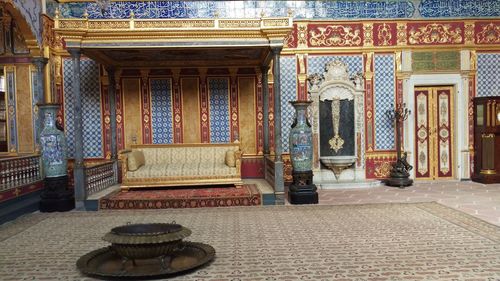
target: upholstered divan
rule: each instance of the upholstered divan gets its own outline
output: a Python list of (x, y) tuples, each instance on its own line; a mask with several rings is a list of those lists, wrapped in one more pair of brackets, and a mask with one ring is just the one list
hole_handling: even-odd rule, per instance
[(239, 143), (214, 144), (160, 144), (132, 145), (130, 149), (121, 151), (120, 156), (122, 176), (122, 190), (126, 191), (130, 188), (153, 187), (165, 187), (195, 185), (208, 185), (233, 184), (239, 187), (242, 185), (240, 164), (241, 166), (241, 154)]

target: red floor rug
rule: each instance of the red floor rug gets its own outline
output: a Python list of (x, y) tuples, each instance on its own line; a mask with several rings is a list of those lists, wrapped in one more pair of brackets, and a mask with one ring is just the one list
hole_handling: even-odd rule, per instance
[(261, 195), (255, 184), (242, 185), (242, 188), (228, 187), (179, 188), (173, 189), (151, 189), (145, 190), (141, 189), (124, 192), (118, 191), (104, 197), (99, 200), (99, 209), (157, 209), (180, 208), (216, 207), (239, 206), (253, 206), (262, 204)]

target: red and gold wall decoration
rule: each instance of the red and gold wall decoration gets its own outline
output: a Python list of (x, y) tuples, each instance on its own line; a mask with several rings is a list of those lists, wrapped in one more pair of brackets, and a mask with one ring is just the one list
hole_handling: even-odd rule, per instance
[(500, 42), (500, 21), (493, 21), (489, 22), (476, 22), (475, 25), (475, 43), (478, 44), (499, 44)]
[(397, 44), (397, 24), (393, 22), (394, 23), (387, 23), (383, 22), (385, 23), (374, 23), (373, 26), (373, 41), (375, 46), (393, 46)]
[(407, 23), (407, 37), (409, 45), (432, 45), (455, 44), (460, 44), (464, 43), (464, 22), (442, 22), (436, 23), (420, 22), (416, 23), (410, 22), (412, 23)]
[(365, 164), (366, 166), (366, 179), (384, 179), (390, 177), (390, 172), (392, 168), (392, 164), (396, 161), (396, 153), (386, 153), (384, 154), (375, 154), (367, 156)]
[(308, 24), (308, 47), (345, 47), (362, 46), (364, 37), (363, 30), (363, 24), (359, 23), (353, 24), (336, 23), (334, 24)]
[(297, 48), (298, 44), (298, 33), (297, 24), (293, 24), (293, 29), (291, 33), (284, 39), (284, 47), (287, 48)]

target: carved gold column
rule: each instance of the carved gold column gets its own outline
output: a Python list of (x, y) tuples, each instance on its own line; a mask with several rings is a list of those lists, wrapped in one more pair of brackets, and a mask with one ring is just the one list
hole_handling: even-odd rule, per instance
[(183, 133), (182, 108), (182, 100), (180, 88), (180, 69), (172, 69), (173, 77), (173, 105), (174, 135), (174, 143), (183, 143), (183, 138), (182, 131)]
[[(256, 100), (257, 100), (256, 105), (256, 113), (257, 143), (257, 155), (264, 155), (264, 95), (263, 91), (264, 85), (263, 80), (263, 75), (260, 68), (258, 66), (255, 70), (257, 75), (257, 79)], [(266, 85), (267, 87), (267, 82)]]
[(210, 135), (209, 104), (207, 88), (207, 78), (206, 76), (207, 72), (206, 68), (199, 68), (200, 76), (199, 82), (200, 84), (199, 88), (200, 92), (199, 99), (200, 97), (200, 118), (201, 122), (200, 126), (201, 132), (201, 143), (210, 143)]
[(140, 71), (141, 73), (141, 94), (142, 116), (143, 144), (148, 144), (152, 143), (153, 135), (152, 137), (151, 114), (150, 94), (149, 91), (149, 69), (144, 69)]
[(238, 68), (232, 68), (229, 70), (230, 74), (230, 129), (231, 141), (233, 142), (240, 139), (239, 134), (239, 106), (238, 87), (237, 74)]
[(363, 53), (364, 60), (365, 94), (365, 100), (366, 106), (365, 110), (366, 130), (366, 152), (373, 152), (374, 148), (374, 107), (373, 84), (373, 52)]
[(272, 72), (272, 67), (273, 66), (269, 67), (268, 76), (268, 83), (269, 101), (268, 99), (269, 105), (269, 117), (268, 121), (269, 129), (269, 151), (270, 155), (274, 155), (275, 153), (275, 147), (274, 142), (275, 144), (274, 123), (274, 76)]
[(297, 54), (296, 57), (297, 59), (298, 73), (297, 77), (298, 81), (297, 86), (298, 84), (298, 97), (297, 97), (299, 101), (305, 101), (308, 99), (307, 94), (307, 82), (306, 84), (307, 79), (306, 66), (307, 59), (307, 55), (301, 54)]

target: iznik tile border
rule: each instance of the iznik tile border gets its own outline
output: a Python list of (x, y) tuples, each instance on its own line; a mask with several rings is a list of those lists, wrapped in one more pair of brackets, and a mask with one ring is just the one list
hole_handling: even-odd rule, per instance
[[(81, 17), (86, 9), (90, 18), (130, 18), (130, 12), (134, 12), (136, 18), (211, 18), (216, 15), (225, 18), (259, 18), (263, 12), (267, 16), (287, 16), (290, 9), (295, 18), (317, 18), (348, 19), (367, 18), (371, 19), (380, 18), (412, 18), (415, 12), (415, 7), (413, 1), (407, 0), (361, 0), (307, 1), (169, 1), (163, 0), (159, 1), (122, 1), (112, 2), (109, 8), (103, 13), (95, 3), (73, 3), (59, 4), (62, 17)], [(53, 15), (55, 8), (58, 4), (52, 0), (48, 0), (47, 5), (47, 10), (49, 14)]]
[(395, 98), (394, 54), (374, 54), (374, 95), (375, 111), (374, 115), (375, 125), (375, 150), (390, 150), (394, 149), (394, 139), (395, 141), (393, 124), (386, 116), (386, 111), (394, 108)]
[(439, 18), (462, 17), (500, 17), (500, 0), (422, 0), (418, 8), (420, 15), (425, 18)]
[[(153, 1), (122, 1), (112, 2), (110, 7), (103, 13), (94, 2), (79, 2), (59, 4), (53, 0), (47, 0), (47, 12), (50, 16), (54, 16), (55, 7), (59, 6), (63, 17), (74, 17), (81, 18), (86, 9), (90, 18), (130, 18), (130, 11), (134, 12), (136, 18), (212, 18), (216, 15), (225, 18), (259, 18), (262, 12), (267, 16), (287, 16), (290, 9), (293, 13), (293, 17), (297, 19), (383, 19), (396, 18), (400, 19), (411, 18), (447, 18), (496, 17), (500, 16), (500, 0), (482, 0), (478, 1), (470, 0), (370, 0), (294, 1), (169, 1), (165, 0)], [(23, 0), (13, 0), (18, 2)]]
[(208, 81), (209, 106), (210, 132), (210, 143), (230, 143), (230, 137), (229, 102), (229, 82), (228, 78), (209, 78)]
[(295, 113), (294, 107), (289, 102), (297, 99), (296, 68), (296, 60), (295, 56), (280, 56), (280, 72), (281, 94), (281, 137), (283, 152), (288, 154), (289, 150), (289, 136), (292, 124), (293, 124)]
[[(83, 126), (84, 158), (103, 158), (102, 141), (101, 104), (100, 98), (99, 71), (98, 65), (94, 61), (87, 59), (80, 60), (80, 70)], [(68, 158), (74, 157), (75, 150), (74, 117), (74, 112), (73, 103), (74, 99), (72, 69), (72, 62), (69, 58), (63, 59), (63, 78), (64, 102), (65, 118), (64, 122), (68, 148)]]
[(152, 142), (155, 144), (168, 144), (173, 143), (172, 112), (172, 94), (171, 79), (150, 79), (151, 107)]
[(500, 96), (500, 53), (478, 53), (477, 56), (477, 97), (488, 96)]

